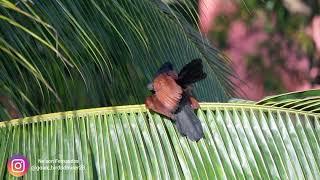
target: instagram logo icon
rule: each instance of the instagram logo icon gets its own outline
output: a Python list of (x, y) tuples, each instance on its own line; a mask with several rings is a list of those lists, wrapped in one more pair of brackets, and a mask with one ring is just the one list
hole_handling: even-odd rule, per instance
[(7, 165), (8, 171), (10, 174), (16, 177), (18, 177), (22, 176), (26, 174), (29, 168), (29, 163), (26, 157), (21, 155), (13, 155), (8, 161)]

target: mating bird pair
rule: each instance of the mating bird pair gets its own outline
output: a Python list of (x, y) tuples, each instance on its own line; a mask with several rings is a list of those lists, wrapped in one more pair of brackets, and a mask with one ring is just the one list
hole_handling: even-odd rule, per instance
[(157, 72), (152, 82), (153, 83), (148, 84), (148, 88), (153, 94), (146, 99), (145, 103), (147, 108), (163, 115), (171, 119), (175, 122), (177, 129), (182, 136), (186, 136), (190, 139), (194, 141), (198, 141), (204, 136), (202, 127), (200, 121), (193, 110), (199, 108), (199, 104), (197, 100), (193, 97), (192, 92), (192, 84), (205, 78), (206, 78), (206, 73), (203, 72), (203, 67), (201, 59), (195, 59), (183, 67), (181, 71), (177, 74), (173, 69), (172, 64), (168, 62), (164, 63), (161, 67)]

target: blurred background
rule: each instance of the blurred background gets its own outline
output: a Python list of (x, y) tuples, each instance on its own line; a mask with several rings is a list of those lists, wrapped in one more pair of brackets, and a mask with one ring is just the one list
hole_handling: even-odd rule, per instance
[(259, 100), (266, 96), (293, 91), (319, 88), (320, 80), (320, 11), (320, 0), (166, 0), (89, 0), (66, 1), (54, 0), (42, 1), (20, 0), (0, 0), (0, 121), (15, 118), (47, 113), (98, 107), (123, 105), (144, 103), (145, 97), (150, 94), (146, 86), (162, 63), (169, 61), (178, 69), (195, 58), (202, 58), (207, 75), (206, 79), (196, 84), (193, 92), (201, 102), (226, 102), (233, 97), (252, 100)]
[(292, 91), (314, 88), (319, 88), (320, 80), (320, 75), (319, 71), (320, 65), (320, 0), (241, 0), (237, 1), (233, 0), (199, 0), (199, 24), (201, 31), (207, 35), (212, 43), (226, 54), (232, 60), (232, 66), (235, 70), (239, 79), (232, 78), (239, 88), (237, 88), (238, 93), (243, 95), (250, 100), (258, 100), (265, 96)]

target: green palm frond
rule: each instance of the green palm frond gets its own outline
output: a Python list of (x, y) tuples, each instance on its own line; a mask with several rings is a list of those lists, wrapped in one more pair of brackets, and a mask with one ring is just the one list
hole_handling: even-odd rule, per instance
[(292, 92), (278, 95), (267, 97), (260, 101), (255, 104), (260, 105), (265, 105), (277, 107), (281, 107), (285, 108), (298, 110), (303, 111), (308, 111), (316, 113), (320, 113), (320, 89), (314, 89), (312, 90), (300, 91), (296, 92)]
[(242, 103), (242, 104), (246, 103), (250, 104), (254, 104), (257, 102), (253, 101), (244, 99), (232, 98), (227, 102), (232, 103)]
[(37, 116), (0, 123), (0, 148), (1, 154), (0, 177), (9, 178), (6, 166), (6, 159), (13, 154), (19, 153), (27, 156), (32, 166), (40, 165), (39, 160), (52, 160), (56, 159), (71, 160), (79, 160), (83, 170), (53, 171), (29, 171), (25, 177), (29, 179), (75, 179), (83, 179), (156, 178), (162, 179), (167, 178), (182, 179), (186, 178), (201, 179), (223, 179), (227, 178), (238, 179), (275, 179), (320, 179), (320, 115), (316, 113), (299, 111), (290, 109), (258, 105), (235, 103), (201, 103), (201, 109), (197, 112), (204, 128), (205, 138), (196, 143), (190, 141), (179, 135), (170, 121), (146, 110), (143, 105), (122, 106), (74, 111)]
[(227, 59), (218, 51), (210, 46), (206, 39), (199, 32), (196, 26), (196, 11), (191, 3), (185, 2), (175, 3), (175, 6), (168, 5), (159, 0), (142, 0), (98, 1), (94, 0), (64, 1), (57, 0), (41, 1), (36, 1), (32, 4), (27, 1), (21, 1), (17, 6), (7, 0), (0, 0), (0, 29), (0, 92), (12, 98), (25, 116), (37, 114), (103, 106), (142, 103), (148, 92), (146, 86), (159, 66), (166, 61), (171, 61), (178, 69), (195, 58), (203, 58), (208, 78), (194, 87), (198, 98), (204, 101), (226, 101), (232, 93), (233, 85), (228, 79), (231, 74)]

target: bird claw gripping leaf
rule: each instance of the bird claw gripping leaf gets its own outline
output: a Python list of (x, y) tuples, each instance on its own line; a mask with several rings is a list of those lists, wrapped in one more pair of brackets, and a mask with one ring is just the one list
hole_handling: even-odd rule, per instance
[(204, 136), (203, 131), (200, 120), (198, 119), (193, 110), (199, 108), (199, 104), (197, 100), (192, 96), (192, 84), (205, 78), (207, 74), (203, 72), (203, 67), (201, 59), (195, 59), (183, 67), (181, 71), (177, 74), (173, 69), (172, 64), (168, 62), (164, 63), (157, 72), (152, 82), (148, 84), (148, 89), (152, 91), (153, 95), (147, 97), (145, 103), (147, 108), (152, 110), (169, 118), (175, 121), (176, 126), (179, 132), (182, 136), (186, 136), (190, 139), (196, 141), (200, 140)]

